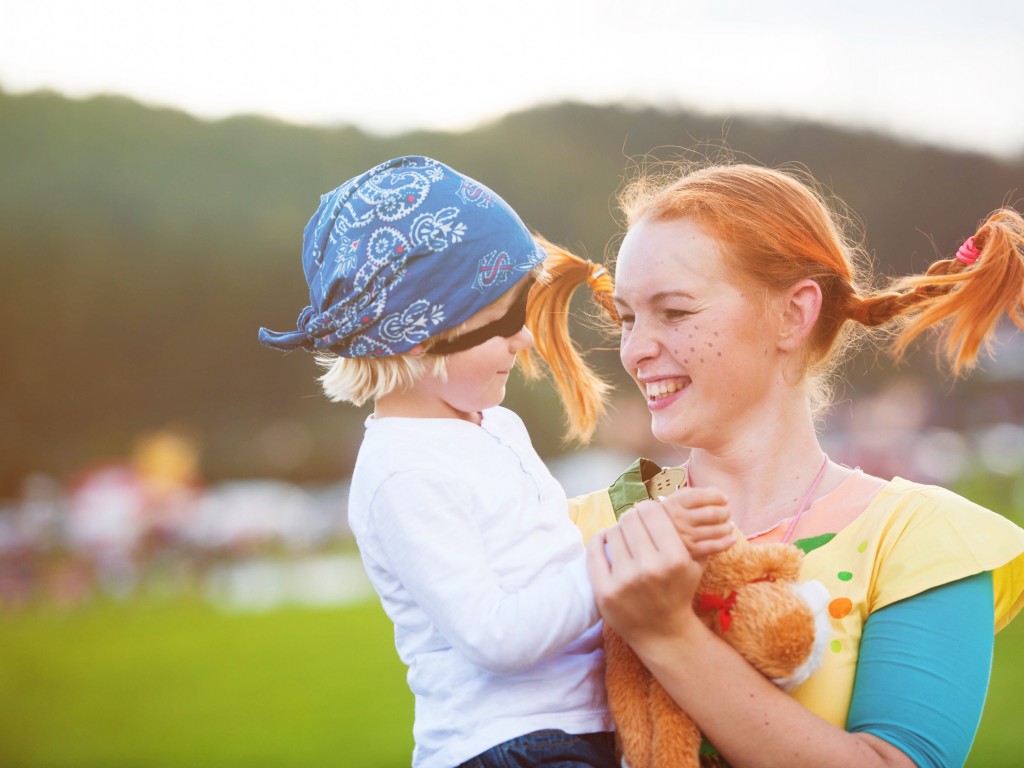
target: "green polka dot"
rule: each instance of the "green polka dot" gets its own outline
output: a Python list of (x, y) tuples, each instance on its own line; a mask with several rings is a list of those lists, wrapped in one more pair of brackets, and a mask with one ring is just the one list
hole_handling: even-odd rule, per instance
[(837, 573), (837, 578), (842, 581), (850, 581), (853, 577), (853, 573), (846, 571), (841, 571)]
[(868, 546), (868, 541), (864, 540), (858, 545), (857, 549), (858, 553), (864, 553)]
[(833, 653), (837, 653), (841, 652), (842, 648), (841, 641), (837, 640), (833, 640), (830, 645), (830, 648)]

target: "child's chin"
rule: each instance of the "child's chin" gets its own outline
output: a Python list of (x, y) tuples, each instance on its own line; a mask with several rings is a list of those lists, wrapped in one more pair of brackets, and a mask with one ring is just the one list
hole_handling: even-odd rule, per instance
[(478, 407), (471, 410), (475, 411), (481, 411), (496, 407), (502, 404), (504, 397), (504, 393), (502, 393), (501, 397), (483, 400), (480, 401)]

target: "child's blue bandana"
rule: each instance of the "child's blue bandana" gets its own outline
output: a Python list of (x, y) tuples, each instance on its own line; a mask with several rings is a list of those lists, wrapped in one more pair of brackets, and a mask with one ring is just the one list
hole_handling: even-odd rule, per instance
[(302, 259), (311, 302), (299, 315), (296, 331), (280, 333), (261, 328), (258, 337), (263, 344), (280, 350), (327, 350), (348, 358), (385, 356), (403, 353), (432, 336), (455, 327), (500, 298), (546, 257), (515, 212), (491, 190), (435, 160), (417, 155), (390, 160), (346, 182), (321, 198), (321, 205), (304, 230)]

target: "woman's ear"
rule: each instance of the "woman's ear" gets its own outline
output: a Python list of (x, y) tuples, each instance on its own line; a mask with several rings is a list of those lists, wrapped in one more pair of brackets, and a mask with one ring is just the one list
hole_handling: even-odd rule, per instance
[(407, 354), (413, 357), (418, 357), (424, 355), (424, 349), (423, 344), (417, 344), (409, 350), (406, 354)]
[(797, 282), (781, 295), (782, 320), (779, 331), (778, 344), (780, 350), (791, 351), (798, 348), (810, 334), (820, 314), (822, 302), (822, 293), (819, 285), (814, 280), (806, 279)]

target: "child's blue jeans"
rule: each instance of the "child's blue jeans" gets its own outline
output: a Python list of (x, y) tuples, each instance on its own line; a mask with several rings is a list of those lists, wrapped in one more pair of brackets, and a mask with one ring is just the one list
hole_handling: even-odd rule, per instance
[(548, 768), (619, 768), (619, 763), (615, 756), (614, 733), (608, 732), (574, 735), (555, 729), (544, 729), (523, 735), (497, 745), (461, 764), (458, 768), (531, 768), (536, 765)]

